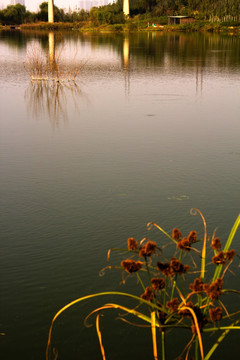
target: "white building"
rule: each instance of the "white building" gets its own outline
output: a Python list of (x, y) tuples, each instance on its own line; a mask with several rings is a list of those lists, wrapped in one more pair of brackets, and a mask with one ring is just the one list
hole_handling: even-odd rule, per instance
[(81, 10), (81, 9), (89, 11), (92, 7), (98, 7), (107, 5), (113, 2), (113, 0), (80, 0), (79, 3), (79, 10)]
[(25, 0), (11, 0), (11, 5), (21, 4), (21, 5), (25, 6)]

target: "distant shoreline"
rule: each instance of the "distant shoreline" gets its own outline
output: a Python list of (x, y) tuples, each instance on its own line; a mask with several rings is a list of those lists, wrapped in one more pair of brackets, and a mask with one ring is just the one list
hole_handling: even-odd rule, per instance
[(141, 31), (154, 32), (158, 31), (163, 32), (173, 32), (177, 31), (192, 32), (224, 32), (237, 35), (240, 34), (240, 25), (234, 26), (220, 23), (216, 22), (214, 23), (197, 21), (193, 23), (189, 24), (175, 25), (162, 25), (147, 23), (143, 25), (139, 25), (138, 23), (131, 22), (123, 24), (115, 24), (111, 25), (107, 24), (95, 26), (90, 22), (86, 21), (87, 22), (71, 23), (57, 22), (53, 23), (49, 23), (45, 22), (24, 24), (18, 25), (1, 25), (0, 30), (35, 30), (58, 31), (65, 30), (85, 32), (128, 32)]

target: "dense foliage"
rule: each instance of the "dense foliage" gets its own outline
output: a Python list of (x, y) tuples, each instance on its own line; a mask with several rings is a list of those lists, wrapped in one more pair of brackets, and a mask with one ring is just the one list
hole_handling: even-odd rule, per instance
[[(198, 19), (218, 21), (240, 20), (240, 0), (130, 0), (130, 16), (141, 15), (156, 17), (172, 15), (189, 15), (194, 16)], [(125, 19), (122, 10), (122, 6), (123, 0), (118, 0), (114, 3), (105, 6), (93, 7), (90, 12), (83, 10), (78, 11), (64, 10), (54, 6), (54, 16), (56, 22), (78, 22), (91, 20), (94, 25), (124, 23)], [(25, 6), (19, 4), (15, 5), (10, 5), (0, 11), (0, 24), (17, 24), (42, 21), (47, 21), (48, 17), (48, 2), (46, 1), (40, 4), (38, 13), (33, 13), (26, 10)]]

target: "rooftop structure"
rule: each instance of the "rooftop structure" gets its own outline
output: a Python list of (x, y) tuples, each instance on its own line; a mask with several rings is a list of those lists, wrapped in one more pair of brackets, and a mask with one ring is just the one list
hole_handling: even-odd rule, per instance
[(180, 24), (191, 23), (195, 22), (195, 18), (188, 16), (168, 16), (168, 24), (171, 25)]

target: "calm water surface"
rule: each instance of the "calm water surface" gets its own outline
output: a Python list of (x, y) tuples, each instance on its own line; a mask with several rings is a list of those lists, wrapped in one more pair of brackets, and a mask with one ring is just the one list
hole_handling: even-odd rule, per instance
[[(180, 227), (183, 233), (195, 228), (202, 237), (203, 229), (200, 217), (192, 217), (189, 212), (192, 207), (200, 208), (206, 218), (210, 235), (217, 226), (218, 235), (225, 240), (240, 210), (240, 101), (240, 38), (235, 36), (192, 34), (159, 34), (103, 35), (55, 34), (56, 53), (61, 53), (64, 67), (69, 69), (74, 61), (82, 66), (76, 83), (56, 86), (43, 83), (31, 83), (27, 69), (27, 58), (33, 49), (40, 49), (44, 53), (48, 51), (48, 33), (0, 32), (0, 87), (1, 117), (0, 150), (1, 180), (0, 307), (0, 355), (2, 360), (44, 360), (47, 335), (51, 319), (62, 306), (78, 297), (98, 291), (135, 289), (135, 279), (129, 279), (127, 285), (121, 285), (121, 272), (116, 269), (99, 278), (99, 270), (108, 264), (106, 257), (108, 248), (124, 246), (128, 237), (133, 236), (140, 240), (146, 236), (163, 244), (167, 241), (157, 231), (147, 232), (146, 223), (153, 220), (170, 232), (173, 227)], [(69, 310), (58, 319), (54, 332), (54, 344), (60, 360), (101, 359), (95, 328), (86, 329), (83, 324), (84, 316), (95, 307), (110, 299), (85, 303)], [(116, 312), (108, 312), (102, 321), (103, 340), (110, 360), (152, 358), (150, 329), (137, 329), (115, 320)], [(237, 348), (233, 347), (240, 334), (231, 334), (214, 359), (235, 359)], [(236, 276), (229, 276), (229, 287), (239, 285), (238, 261), (231, 266)], [(169, 352), (169, 360), (180, 354), (171, 346)], [(114, 254), (110, 263), (119, 265), (119, 258)], [(227, 355), (229, 340), (233, 349), (231, 354)], [(240, 252), (239, 240), (234, 246)]]

